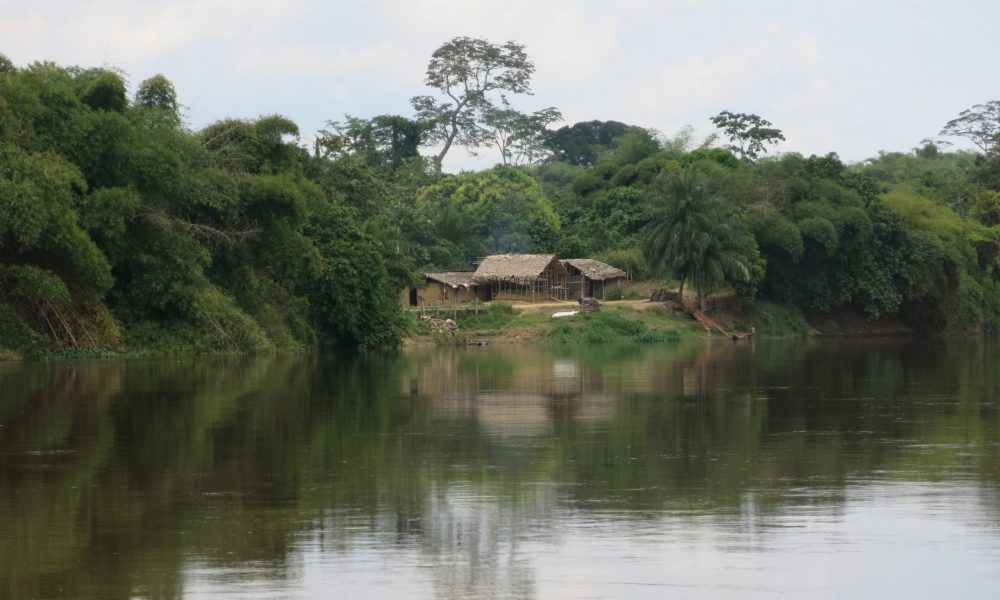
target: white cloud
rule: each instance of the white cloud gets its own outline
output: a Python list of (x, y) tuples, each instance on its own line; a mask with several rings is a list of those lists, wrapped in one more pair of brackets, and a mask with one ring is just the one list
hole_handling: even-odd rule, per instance
[(265, 40), (270, 38), (279, 44), (283, 38), (268, 34), (278, 32), (291, 19), (309, 6), (310, 0), (188, 0), (168, 3), (152, 2), (131, 2), (123, 0), (96, 0), (87, 2), (44, 4), (47, 11), (35, 9), (26, 17), (0, 17), (0, 33), (5, 43), (17, 47), (26, 46), (36, 52), (41, 38), (51, 53), (52, 46), (61, 49), (65, 62), (99, 64), (106, 61), (113, 65), (127, 67), (137, 66), (173, 53), (190, 50), (207, 41), (237, 42), (248, 39)]
[(517, 0), (502, 3), (478, 0), (464, 2), (459, 5), (448, 0), (415, 0), (403, 3), (384, 1), (377, 3), (380, 14), (398, 36), (407, 41), (410, 48), (421, 50), (424, 64), (436, 46), (456, 36), (480, 37), (498, 43), (513, 39), (525, 45), (536, 66), (536, 82), (544, 80), (550, 85), (580, 82), (591, 77), (593, 70), (603, 68), (618, 46), (618, 18), (612, 9), (592, 10), (572, 0), (555, 0), (548, 2)]
[(0, 38), (3, 42), (4, 47), (0, 48), (0, 52), (6, 52), (19, 51), (10, 58), (16, 59), (18, 54), (24, 55), (22, 60), (30, 61), (43, 59), (39, 55), (45, 48), (51, 37), (51, 29), (40, 13), (33, 11), (26, 15), (18, 17), (0, 18)]
[(991, 61), (1000, 52), (1000, 40), (989, 27), (1000, 18), (1000, 4), (976, 4), (977, 19), (969, 20), (966, 0), (947, 5), (888, 0), (876, 4), (850, 0), (834, 9), (790, 0), (767, 0), (753, 4), (695, 0), (516, 0), (501, 3), (490, 0), (375, 0), (371, 2), (304, 0), (178, 0), (173, 2), (124, 0), (0, 0), (0, 50), (20, 65), (37, 59), (89, 66), (106, 64), (126, 69), (136, 80), (161, 71), (175, 82), (196, 127), (223, 117), (284, 111), (308, 132), (337, 114), (409, 113), (408, 98), (425, 91), (422, 80), (431, 51), (457, 34), (524, 43), (537, 68), (533, 83), (536, 96), (514, 100), (523, 111), (556, 105), (568, 120), (614, 119), (671, 132), (688, 123), (708, 130), (708, 117), (723, 109), (760, 114), (784, 130), (789, 141), (781, 147), (811, 153), (836, 149), (849, 158), (862, 158), (881, 149), (906, 149), (965, 107), (995, 97), (1000, 82)]
[(380, 42), (372, 46), (359, 48), (339, 47), (318, 43), (298, 44), (275, 47), (255, 45), (247, 47), (233, 59), (233, 66), (242, 72), (259, 73), (274, 72), (312, 76), (373, 70), (391, 74), (398, 80), (414, 80), (419, 85), (420, 76), (414, 77), (411, 72), (401, 70), (399, 65), (408, 63), (409, 56), (405, 51), (386, 42)]
[(712, 114), (724, 109), (740, 111), (745, 110), (738, 106), (727, 107), (742, 97), (752, 102), (754, 96), (762, 96), (762, 90), (768, 90), (768, 94), (805, 84), (822, 53), (816, 42), (804, 34), (776, 30), (765, 39), (749, 43), (738, 51), (710, 56), (699, 54), (689, 56), (682, 64), (666, 66), (649, 83), (638, 90), (630, 110), (637, 114), (656, 114), (667, 120), (690, 114), (693, 108), (708, 111)]

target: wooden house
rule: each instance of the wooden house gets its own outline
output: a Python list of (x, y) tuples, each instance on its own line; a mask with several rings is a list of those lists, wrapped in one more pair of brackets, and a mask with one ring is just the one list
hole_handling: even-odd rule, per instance
[(452, 271), (450, 272), (424, 273), (423, 285), (415, 287), (410, 287), (403, 290), (403, 305), (408, 307), (457, 305), (477, 299), (482, 300), (489, 300), (488, 293), (488, 287), (479, 285), (473, 282), (474, 271)]
[(602, 262), (591, 259), (566, 259), (562, 261), (570, 276), (570, 299), (579, 299), (583, 297), (591, 297), (605, 299), (606, 288), (615, 282), (625, 278), (627, 274), (622, 270)]
[(570, 275), (565, 265), (551, 254), (503, 254), (486, 257), (476, 270), (473, 279), (473, 283), (487, 287), (490, 300), (533, 302), (540, 302), (548, 300), (570, 300)]
[(485, 302), (493, 300), (520, 302), (575, 301), (583, 297), (605, 298), (607, 286), (627, 276), (622, 270), (602, 262), (590, 259), (557, 260), (553, 254), (503, 254), (486, 256), (476, 271), (457, 271), (425, 273), (422, 285), (403, 289), (401, 298), (404, 308), (454, 306), (476, 300)]

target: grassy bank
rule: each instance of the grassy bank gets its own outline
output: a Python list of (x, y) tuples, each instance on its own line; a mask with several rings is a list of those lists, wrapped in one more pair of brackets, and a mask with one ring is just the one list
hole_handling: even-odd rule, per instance
[(547, 338), (550, 343), (563, 344), (601, 344), (621, 342), (632, 343), (672, 343), (696, 335), (685, 323), (653, 324), (659, 318), (646, 316), (637, 311), (616, 310), (575, 316), (559, 320), (548, 332)]
[(515, 307), (501, 303), (493, 303), (479, 313), (459, 313), (456, 318), (460, 331), (457, 335), (432, 333), (425, 323), (416, 322), (413, 331), (416, 343), (463, 344), (472, 339), (487, 339), (495, 343), (509, 343), (532, 342), (568, 345), (573, 344), (640, 343), (668, 343), (704, 335), (704, 329), (685, 314), (674, 314), (667, 306), (645, 303), (604, 303), (601, 312), (554, 318), (550, 315), (555, 312), (572, 309), (572, 305), (557, 307), (530, 305)]

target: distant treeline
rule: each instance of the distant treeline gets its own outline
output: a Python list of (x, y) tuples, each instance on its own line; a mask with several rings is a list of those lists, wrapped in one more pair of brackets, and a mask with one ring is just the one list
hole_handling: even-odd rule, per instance
[[(633, 276), (691, 284), (700, 292), (734, 287), (750, 311), (763, 301), (805, 314), (852, 306), (874, 316), (895, 316), (926, 332), (999, 330), (1000, 158), (989, 139), (981, 152), (942, 152), (933, 142), (907, 153), (888, 153), (847, 166), (836, 156), (762, 155), (782, 134), (760, 117), (723, 112), (712, 119), (730, 143), (725, 147), (683, 131), (671, 137), (615, 121), (591, 121), (555, 129), (556, 109), (525, 115), (489, 103), (490, 94), (525, 91), (533, 68), (517, 44), (498, 47), (459, 37), (437, 51), (428, 68), (428, 85), (441, 91), (454, 77), (431, 77), (477, 60), (507, 60), (496, 72), (521, 68), (523, 77), (496, 77), (511, 87), (485, 87), (453, 111), (430, 96), (416, 96), (414, 118), (392, 115), (333, 122), (305, 149), (296, 124), (278, 114), (251, 120), (222, 120), (195, 132), (187, 128), (172, 84), (160, 74), (139, 83), (131, 95), (121, 72), (36, 63), (18, 69), (0, 54), (0, 352), (32, 356), (54, 353), (240, 351), (332, 345), (343, 348), (395, 346), (407, 332), (397, 293), (421, 270), (470, 268), (480, 256), (503, 251), (554, 252), (565, 258), (593, 256), (627, 269)], [(451, 146), (497, 148), (504, 164), (486, 170), (449, 176), (440, 172), (441, 160)]]

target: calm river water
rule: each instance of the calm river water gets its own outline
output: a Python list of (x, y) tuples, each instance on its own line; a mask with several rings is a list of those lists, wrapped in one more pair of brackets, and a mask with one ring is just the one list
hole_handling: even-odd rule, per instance
[(9, 599), (338, 598), (998, 598), (1000, 586), (1000, 345), (977, 340), (799, 341), (788, 342), (706, 343), (653, 348), (549, 349), (538, 347), (449, 349), (356, 359), (298, 356), (0, 364), (0, 597)]

